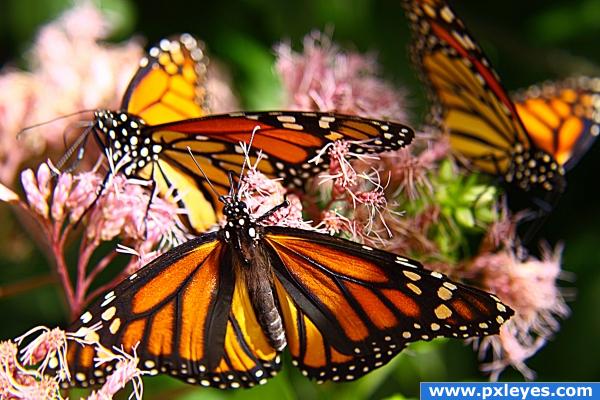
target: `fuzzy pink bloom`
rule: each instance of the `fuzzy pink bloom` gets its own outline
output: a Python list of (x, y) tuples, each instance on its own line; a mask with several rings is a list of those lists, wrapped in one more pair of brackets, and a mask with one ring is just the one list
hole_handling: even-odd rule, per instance
[(97, 391), (91, 393), (87, 400), (101, 400), (112, 399), (113, 395), (123, 389), (131, 381), (133, 385), (133, 392), (129, 398), (141, 399), (143, 395), (143, 384), (141, 376), (148, 373), (139, 369), (138, 365), (139, 361), (134, 347), (131, 355), (123, 350), (113, 351), (101, 347), (97, 347), (98, 357), (96, 360), (96, 367), (106, 363), (115, 363), (114, 371), (107, 378), (103, 386)]
[(36, 180), (34, 173), (31, 169), (27, 169), (21, 173), (21, 181), (30, 207), (42, 217), (47, 219), (49, 210), (47, 200), (41, 192)]
[(438, 164), (441, 160), (446, 159), (450, 153), (449, 141), (444, 137), (433, 139), (430, 133), (417, 133), (415, 141), (411, 146), (392, 152), (388, 152), (381, 155), (381, 169), (389, 172), (392, 180), (391, 185), (398, 188), (406, 195), (409, 200), (414, 200), (424, 193), (431, 193), (433, 189), (429, 177), (432, 171), (436, 169)]
[(366, 234), (375, 233), (377, 237), (379, 234), (374, 230), (379, 223), (383, 227), (388, 237), (391, 236), (391, 232), (386, 222), (385, 214), (388, 210), (388, 200), (385, 191), (389, 183), (389, 176), (386, 184), (382, 185), (380, 174), (377, 170), (372, 170), (369, 174), (365, 173), (359, 175), (367, 184), (365, 189), (362, 190), (348, 191), (352, 199), (353, 206), (359, 216), (360, 216), (359, 204), (366, 212), (366, 216), (362, 216), (361, 220), (364, 221), (364, 229)]
[(68, 174), (61, 174), (58, 179), (53, 195), (51, 209), (51, 215), (54, 221), (62, 221), (64, 217), (65, 212), (65, 208), (73, 183), (73, 175), (66, 173)]
[(276, 68), (288, 93), (289, 98), (287, 107), (298, 110), (330, 111), (367, 117), (401, 120), (406, 119), (404, 94), (381, 79), (378, 75), (378, 67), (374, 57), (352, 52), (342, 52), (325, 33), (313, 32), (305, 37), (303, 53), (294, 52), (289, 44), (282, 43), (276, 47), (277, 59)]
[(50, 329), (42, 326), (34, 328), (29, 331), (15, 340), (18, 345), (22, 344), (26, 338), (33, 334), (41, 331), (42, 333), (21, 350), (21, 362), (25, 365), (33, 366), (40, 363), (39, 371), (43, 373), (52, 357), (57, 357), (57, 359), (66, 360), (66, 348), (67, 336), (65, 332), (58, 328)]
[(134, 40), (119, 46), (98, 43), (110, 34), (111, 24), (91, 2), (83, 2), (40, 30), (31, 53), (31, 72), (5, 70), (0, 76), (0, 181), (8, 183), (12, 182), (20, 164), (27, 159), (51, 150), (63, 150), (63, 133), (72, 121), (65, 119), (57, 121), (40, 128), (30, 130), (23, 134), (17, 143), (17, 134), (22, 128), (79, 110), (118, 107), (120, 98), (136, 68), (142, 53), (141, 48)]
[(501, 327), (499, 335), (482, 339), (479, 348), (479, 354), (482, 359), (486, 357), (486, 353), (491, 349), (492, 353), (493, 361), (481, 365), (481, 370), (490, 374), (490, 380), (497, 381), (503, 370), (511, 366), (521, 373), (527, 380), (531, 380), (535, 379), (535, 372), (525, 365), (525, 361), (537, 353), (546, 343), (545, 337), (536, 337), (527, 335), (523, 335), (519, 327), (513, 321), (514, 317)]
[[(38, 168), (37, 174), (28, 169), (22, 173), (22, 180), (27, 202), (10, 200), (35, 218), (40, 226), (51, 251), (51, 260), (57, 269), (68, 302), (74, 315), (80, 314), (82, 305), (88, 302), (87, 295), (94, 297), (99, 290), (108, 289), (108, 284), (88, 294), (91, 283), (117, 256), (117, 251), (110, 251), (92, 268), (88, 265), (101, 243), (118, 238), (128, 246), (126, 253), (137, 256), (146, 261), (187, 240), (190, 236), (178, 216), (183, 212), (174, 202), (165, 200), (150, 192), (146, 182), (126, 179), (122, 174), (111, 175), (102, 189), (103, 177), (94, 171), (81, 173), (74, 176), (68, 173), (59, 174), (56, 180), (51, 180), (51, 167), (44, 163)], [(80, 222), (84, 227), (84, 235), (77, 264), (77, 279), (73, 285), (65, 257), (65, 245)], [(141, 267), (136, 257), (131, 259), (121, 275), (114, 277), (117, 282), (127, 273), (132, 273)]]
[(318, 226), (319, 227), (324, 229), (327, 233), (331, 235), (335, 235), (339, 234), (343, 232), (352, 232), (352, 221), (346, 217), (340, 214), (335, 210), (326, 210), (322, 212), (321, 221)]
[(370, 181), (363, 175), (359, 175), (359, 173), (351, 161), (351, 159), (363, 162), (363, 166), (367, 166), (380, 158), (376, 155), (363, 153), (350, 152), (350, 144), (368, 147), (368, 143), (363, 143), (356, 141), (337, 140), (324, 146), (317, 155), (308, 162), (319, 163), (326, 152), (329, 159), (329, 167), (328, 171), (319, 175), (319, 185), (332, 181), (334, 195), (340, 195), (347, 191), (350, 192), (358, 188), (363, 181)]
[(222, 64), (211, 59), (208, 69), (206, 82), (207, 102), (209, 111), (213, 114), (227, 113), (240, 110), (239, 103), (232, 90), (234, 86), (230, 75), (227, 69)]
[[(20, 361), (24, 366), (37, 368), (34, 370), (24, 370), (28, 373), (37, 372), (39, 376), (48, 372), (47, 369), (49, 367), (53, 370), (52, 374), (54, 379), (58, 381), (70, 380), (70, 374), (67, 362), (67, 342), (69, 341), (78, 343), (82, 345), (89, 345), (98, 346), (97, 339), (97, 335), (92, 334), (101, 327), (99, 323), (90, 327), (81, 329), (77, 332), (73, 333), (64, 331), (59, 328), (50, 329), (44, 326), (35, 327), (13, 341), (20, 347), (21, 356)], [(29, 339), (33, 334), (40, 334), (32, 340)], [(28, 341), (27, 345), (22, 346)]]
[[(146, 254), (154, 250), (159, 250), (154, 256), (167, 249), (184, 242), (188, 239), (185, 227), (181, 223), (179, 216), (183, 211), (171, 202), (151, 194), (148, 189), (133, 181), (128, 180), (120, 174), (111, 178), (109, 183), (97, 199), (95, 193), (93, 196), (95, 203), (88, 213), (86, 225), (86, 235), (91, 242), (109, 241), (118, 236), (127, 243), (133, 243), (136, 251), (140, 254)], [(86, 188), (92, 186), (94, 182), (100, 182), (100, 177), (83, 174), (82, 176), (90, 179), (91, 183), (85, 183), (80, 179), (78, 184)], [(85, 198), (82, 204), (86, 204), (89, 198), (77, 186), (74, 192), (76, 198)], [(77, 213), (81, 211), (81, 206), (76, 206)]]
[[(74, 333), (68, 333), (57, 328), (35, 327), (14, 341), (8, 341), (0, 342), (0, 398), (5, 399), (35, 400), (40, 399), (62, 399), (59, 388), (61, 381), (70, 380), (66, 357), (67, 341), (76, 342), (82, 345), (96, 346), (99, 355), (103, 356), (105, 361), (116, 361), (117, 373), (123, 374), (123, 369), (118, 363), (128, 361), (134, 357), (127, 358), (124, 353), (116, 355), (106, 350), (97, 341), (97, 335), (93, 333), (100, 327), (99, 323), (89, 328), (83, 328)], [(141, 393), (140, 388), (141, 382), (134, 382), (134, 388), (135, 394)], [(105, 396), (98, 398), (109, 399), (113, 397)], [(30, 337), (39, 333), (39, 335), (31, 340)], [(19, 349), (26, 341), (30, 343)], [(21, 361), (17, 358), (19, 351), (21, 355)], [(135, 379), (135, 373), (129, 372), (131, 376)], [(138, 380), (142, 372), (137, 371)], [(116, 390), (112, 390), (109, 395), (115, 394)], [(111, 387), (115, 388), (114, 382)], [(52, 371), (46, 368), (50, 367)]]
[[(93, 171), (79, 173), (72, 179), (74, 184), (69, 187), (70, 192), (60, 193), (56, 193), (61, 200), (66, 197), (65, 205), (70, 211), (70, 222), (77, 222), (98, 198), (98, 192), (103, 179), (100, 175)], [(61, 188), (66, 189), (63, 185)]]
[[(350, 144), (368, 147), (368, 143), (353, 141), (338, 140), (325, 146), (310, 162), (318, 162), (326, 151), (329, 161), (329, 167), (328, 171), (319, 175), (319, 190), (324, 201), (329, 195), (329, 201), (325, 211), (331, 211), (330, 206), (336, 210), (333, 214), (321, 215), (329, 218), (331, 223), (338, 226), (318, 225), (335, 231), (343, 227), (345, 233), (349, 233), (354, 239), (367, 240), (366, 236), (373, 234), (380, 240), (381, 236), (376, 227), (382, 227), (389, 237), (390, 232), (384, 219), (384, 214), (389, 213), (386, 189), (390, 179), (383, 185), (379, 171), (372, 166), (379, 162), (378, 155), (350, 152)], [(347, 224), (342, 220), (334, 221), (341, 216), (348, 217), (352, 215), (353, 224)]]
[[(439, 259), (440, 250), (431, 236), (430, 228), (439, 223), (440, 209), (433, 199), (434, 189), (431, 179), (436, 173), (441, 161), (448, 161), (450, 150), (448, 140), (429, 130), (426, 130), (417, 134), (411, 146), (391, 152), (381, 153), (379, 161), (370, 162), (370, 168), (377, 171), (382, 176), (387, 176), (389, 181), (386, 185), (386, 198), (393, 199), (392, 206), (382, 208), (378, 224), (372, 227), (375, 232), (386, 233), (385, 242), (379, 237), (375, 237), (375, 243), (367, 236), (365, 243), (376, 245), (399, 254), (410, 254), (418, 256), (427, 255), (428, 265), (438, 265), (447, 275), (453, 268)], [(423, 206), (417, 213), (405, 214), (401, 212), (403, 204), (415, 201), (425, 201)]]
[(265, 225), (275, 225), (314, 230), (310, 223), (303, 220), (302, 209), (302, 204), (299, 198), (293, 194), (287, 194), (287, 190), (282, 186), (279, 180), (275, 179), (270, 179), (256, 169), (256, 165), (260, 160), (260, 156), (256, 164), (250, 167), (243, 177), (241, 186), (238, 194), (239, 198), (245, 202), (251, 215), (255, 218), (259, 218), (276, 207), (280, 205), (287, 199), (290, 205), (281, 208), (264, 220)]
[(9, 203), (18, 203), (19, 199), (19, 196), (13, 191), (1, 183), (0, 184), (0, 201), (6, 202)]
[(123, 175), (119, 174), (111, 178), (88, 216), (89, 220), (86, 231), (88, 238), (97, 241), (109, 241), (120, 235), (127, 239), (138, 240), (144, 235), (144, 219), (151, 200), (142, 187), (128, 184), (127, 179)]
[(25, 369), (19, 362), (17, 358), (18, 348), (14, 342), (8, 341), (4, 341), (0, 343), (0, 398), (10, 400), (62, 399), (60, 394), (58, 381), (51, 377), (43, 375), (36, 371)]
[[(358, 174), (349, 159), (351, 157), (364, 161), (375, 160), (379, 158), (374, 155), (354, 153), (350, 151), (350, 147), (351, 143), (345, 140), (339, 140), (325, 145), (317, 156), (309, 161), (319, 163), (323, 153), (327, 152), (330, 162), (328, 173), (319, 174), (320, 184), (329, 181), (333, 181), (333, 190), (335, 194), (340, 194), (357, 184)], [(358, 142), (352, 142), (352, 144), (361, 144)]]
[(496, 253), (484, 253), (471, 262), (464, 272), (467, 277), (471, 276), (481, 282), (482, 287), (487, 288), (515, 310), (515, 315), (506, 325), (500, 336), (492, 336), (481, 340), (481, 352), (492, 346), (496, 361), (483, 367), (492, 373), (492, 378), (496, 379), (506, 366), (511, 365), (521, 371), (527, 379), (532, 379), (534, 375), (524, 364), (525, 360), (533, 355), (560, 328), (559, 319), (563, 319), (570, 314), (556, 281), (561, 277), (561, 256), (562, 248), (558, 247), (554, 252), (544, 248), (542, 260), (530, 257), (521, 262), (510, 250), (503, 250)]
[[(48, 176), (49, 167), (44, 163), (38, 168), (37, 180), (32, 170), (27, 170), (22, 173), (22, 182), (30, 207), (46, 220), (49, 216), (49, 206), (52, 210), (51, 215), (55, 222), (60, 223), (67, 213), (72, 224), (79, 221), (87, 211), (86, 235), (92, 242), (109, 241), (118, 236), (128, 241), (138, 241), (145, 242), (140, 246), (148, 251), (160, 243), (163, 248), (186, 241), (185, 229), (181, 224), (178, 217), (181, 211), (170, 202), (157, 197), (151, 200), (149, 190), (136, 182), (127, 180), (124, 176), (118, 174), (110, 179), (106, 187), (101, 191), (102, 176), (94, 172), (86, 172), (73, 176), (67, 173), (59, 175), (55, 187), (51, 189)], [(52, 193), (51, 206), (47, 205), (50, 192)]]

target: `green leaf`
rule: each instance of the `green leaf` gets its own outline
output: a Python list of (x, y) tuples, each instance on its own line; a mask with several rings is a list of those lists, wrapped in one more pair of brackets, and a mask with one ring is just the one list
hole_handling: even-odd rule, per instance
[(473, 213), (470, 209), (465, 207), (462, 207), (455, 210), (454, 215), (456, 220), (461, 226), (469, 228), (473, 228), (475, 225), (475, 219)]

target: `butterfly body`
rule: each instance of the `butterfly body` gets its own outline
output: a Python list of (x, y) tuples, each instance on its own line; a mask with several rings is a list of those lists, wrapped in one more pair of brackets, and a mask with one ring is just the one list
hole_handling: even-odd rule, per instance
[(262, 229), (249, 214), (245, 204), (230, 197), (224, 197), (225, 203), (223, 213), (228, 221), (219, 233), (221, 240), (233, 248), (232, 257), (233, 272), (246, 286), (251, 303), (260, 325), (272, 346), (279, 352), (287, 345), (282, 318), (277, 308), (272, 286), (274, 272), (268, 255), (261, 244)]

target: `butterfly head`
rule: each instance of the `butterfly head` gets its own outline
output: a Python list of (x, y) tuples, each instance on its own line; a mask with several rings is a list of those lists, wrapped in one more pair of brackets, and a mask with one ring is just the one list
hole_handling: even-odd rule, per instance
[(223, 213), (229, 225), (233, 223), (238, 226), (245, 226), (249, 223), (254, 221), (251, 217), (249, 212), (245, 203), (231, 196), (221, 196), (222, 201), (224, 202)]
[(223, 240), (233, 246), (243, 258), (244, 264), (249, 265), (251, 260), (255, 258), (255, 247), (254, 242), (259, 239), (259, 229), (254, 218), (250, 214), (245, 203), (239, 200), (234, 196), (221, 196), (221, 200), (224, 204), (223, 211), (226, 220), (225, 224), (220, 233)]
[(128, 166), (124, 172), (129, 175), (158, 159), (159, 154), (162, 150), (162, 146), (153, 142), (150, 137), (144, 135), (143, 129), (145, 122), (140, 118), (134, 115), (124, 112), (115, 112), (107, 110), (99, 110), (94, 113), (95, 129), (100, 135), (99, 140), (103, 142), (102, 145), (109, 149), (112, 154), (112, 161), (116, 164), (121, 160), (126, 158)]

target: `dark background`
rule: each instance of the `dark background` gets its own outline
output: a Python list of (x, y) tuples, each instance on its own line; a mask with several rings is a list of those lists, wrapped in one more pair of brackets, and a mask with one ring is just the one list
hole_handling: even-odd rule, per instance
[[(207, 1), (110, 0), (100, 2), (103, 8), (116, 13), (119, 22), (117, 31), (111, 40), (118, 41), (135, 34), (145, 37), (150, 43), (176, 32), (191, 32), (205, 41), (212, 57), (221, 61), (230, 68), (238, 94), (245, 108), (271, 108), (280, 104), (279, 85), (273, 73), (273, 44), (288, 39), (299, 50), (303, 36), (313, 29), (334, 28), (333, 39), (346, 49), (377, 52), (385, 78), (409, 89), (414, 118), (411, 123), (418, 127), (426, 110), (423, 91), (407, 58), (408, 29), (399, 0), (309, 0), (299, 1), (247, 0), (211, 2)], [(600, 76), (600, 0), (506, 0), (502, 2), (463, 1), (453, 6), (483, 47), (509, 90), (515, 90), (542, 81), (580, 74)], [(568, 190), (542, 232), (550, 243), (564, 242), (565, 293), (571, 297), (572, 316), (565, 321), (557, 337), (527, 363), (538, 372), (539, 381), (600, 381), (600, 228), (598, 173), (600, 169), (600, 147), (598, 143), (570, 174)], [(400, 394), (410, 397), (418, 397), (418, 382), (422, 380), (479, 380), (485, 378), (477, 372), (476, 356), (469, 348), (457, 342), (412, 345), (411, 354), (398, 357), (393, 366), (353, 384), (317, 386), (307, 382), (290, 365), (266, 387), (245, 392), (225, 393), (185, 386), (166, 378), (147, 380), (147, 398), (158, 398), (177, 393), (183, 398), (260, 397), (273, 394), (283, 398), (331, 397), (341, 395), (357, 398), (377, 398)], [(59, 14), (70, 3), (66, 0), (0, 0), (0, 64), (25, 67), (24, 53), (30, 45), (39, 26)], [(0, 290), (0, 338), (13, 337), (40, 323), (54, 325), (65, 322), (65, 314), (57, 285), (47, 285), (12, 297)], [(0, 232), (4, 254), (0, 256), (0, 282), (3, 286), (27, 278), (48, 275), (48, 267), (39, 252), (19, 243), (20, 230), (12, 218), (7, 218)], [(520, 380), (519, 375), (510, 371), (502, 376), (508, 380)]]

